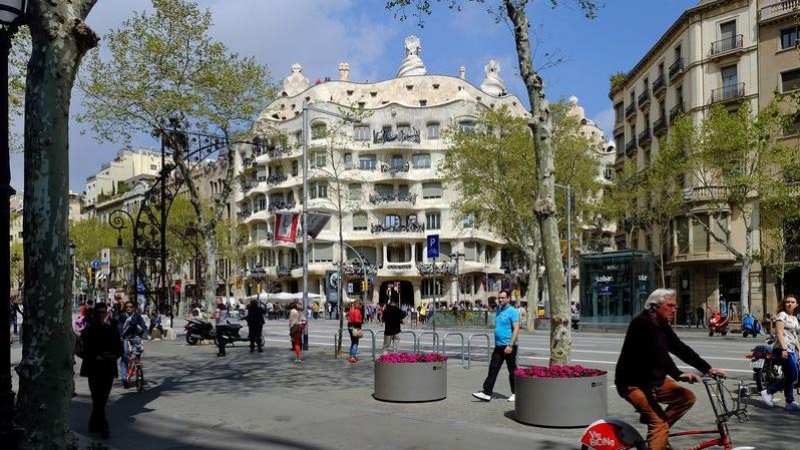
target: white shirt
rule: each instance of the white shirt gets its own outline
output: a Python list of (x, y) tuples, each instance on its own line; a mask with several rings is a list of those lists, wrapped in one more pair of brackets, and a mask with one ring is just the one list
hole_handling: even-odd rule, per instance
[(775, 321), (780, 321), (784, 323), (784, 329), (783, 331), (784, 341), (787, 347), (785, 350), (791, 353), (796, 353), (798, 327), (800, 329), (800, 324), (796, 316), (787, 314), (786, 312), (782, 311), (776, 317)]

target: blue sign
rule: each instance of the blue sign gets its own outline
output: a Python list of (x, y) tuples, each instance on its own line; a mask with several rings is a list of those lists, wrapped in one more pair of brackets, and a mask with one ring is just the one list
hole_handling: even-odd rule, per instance
[(435, 235), (431, 235), (427, 237), (427, 254), (428, 258), (439, 258), (439, 235), (437, 234)]
[(97, 260), (93, 260), (91, 263), (92, 268), (95, 269), (99, 269), (100, 267), (100, 262)]

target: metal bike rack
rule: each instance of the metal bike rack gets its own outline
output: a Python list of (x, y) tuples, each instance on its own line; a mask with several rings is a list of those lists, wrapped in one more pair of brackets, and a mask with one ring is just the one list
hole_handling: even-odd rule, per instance
[(446, 341), (449, 336), (455, 336), (460, 337), (461, 345), (461, 352), (460, 354), (462, 366), (465, 364), (464, 352), (465, 344), (465, 339), (463, 334), (458, 332), (451, 333), (446, 333), (442, 340), (442, 353), (447, 357), (446, 348)]
[[(376, 350), (376, 343), (375, 332), (370, 329), (362, 329), (362, 332), (366, 333), (370, 333), (371, 339), (372, 349), (371, 347), (372, 358), (373, 362), (375, 360)], [(337, 330), (334, 335), (334, 356), (335, 354), (335, 349), (338, 347), (340, 335), (343, 341), (343, 330)], [(364, 339), (363, 336), (360, 340)]]
[(471, 347), (472, 339), (476, 337), (485, 337), (487, 342), (487, 348), (486, 346), (487, 356), (487, 364), (491, 357), (490, 354), (490, 349), (491, 341), (489, 335), (484, 333), (474, 334), (469, 337), (467, 341), (467, 360), (466, 369), (470, 369), (471, 365)]
[(419, 343), (417, 334), (412, 331), (408, 330), (400, 331), (399, 335), (406, 334), (408, 334), (412, 336), (412, 352), (414, 353), (418, 353)]
[(433, 348), (433, 352), (439, 352), (439, 339), (438, 334), (431, 331), (427, 331), (419, 334), (417, 344), (417, 353), (419, 353), (421, 347), (420, 342), (423, 336), (428, 335), (433, 336), (432, 342)]

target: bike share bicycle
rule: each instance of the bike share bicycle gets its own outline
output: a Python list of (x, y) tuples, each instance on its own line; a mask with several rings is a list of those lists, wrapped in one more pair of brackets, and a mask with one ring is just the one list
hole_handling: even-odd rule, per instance
[[(669, 433), (671, 437), (710, 435), (717, 434), (715, 438), (704, 441), (689, 447), (690, 450), (722, 447), (725, 450), (752, 450), (756, 447), (747, 446), (733, 447), (728, 426), (729, 419), (735, 417), (741, 422), (748, 421), (746, 400), (749, 392), (743, 381), (712, 376), (702, 378), (716, 421), (716, 429), (693, 429)], [(592, 423), (584, 432), (580, 440), (582, 450), (627, 450), (632, 449), (647, 450), (647, 442), (634, 427), (622, 420), (611, 418), (605, 418)]]
[(126, 379), (123, 386), (126, 388), (130, 387), (131, 385), (136, 387), (137, 392), (142, 392), (143, 390), (145, 381), (141, 361), (141, 357), (144, 350), (141, 337), (134, 337), (127, 340), (128, 346), (128, 361)]

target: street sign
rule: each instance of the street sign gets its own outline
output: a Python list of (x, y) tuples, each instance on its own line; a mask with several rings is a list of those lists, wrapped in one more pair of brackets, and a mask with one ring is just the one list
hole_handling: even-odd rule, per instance
[(427, 238), (427, 258), (439, 258), (439, 234), (429, 235)]
[(102, 269), (101, 270), (104, 275), (108, 275), (110, 272), (110, 249), (104, 247), (101, 251), (101, 265)]
[(97, 260), (93, 260), (91, 263), (91, 267), (94, 269), (98, 269), (100, 266), (100, 262)]
[(326, 271), (326, 293), (327, 301), (331, 303), (338, 303), (339, 299), (339, 294), (338, 290), (339, 286), (339, 275), (337, 271)]

